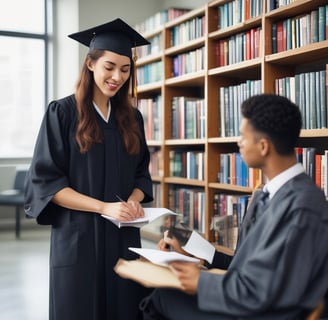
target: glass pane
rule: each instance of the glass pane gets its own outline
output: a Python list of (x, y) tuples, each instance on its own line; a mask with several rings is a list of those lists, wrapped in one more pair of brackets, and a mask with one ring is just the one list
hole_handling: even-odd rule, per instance
[(5, 37), (0, 37), (0, 144), (0, 157), (30, 157), (32, 154), (37, 134), (44, 111), (45, 91), (44, 93), (45, 75), (44, 59), (45, 51), (43, 40)]
[(45, 31), (44, 24), (45, 26), (45, 18), (44, 14), (45, 6), (45, 0), (0, 0), (1, 9), (0, 10), (0, 30), (11, 31), (16, 31), (30, 33), (36, 33), (43, 34)]

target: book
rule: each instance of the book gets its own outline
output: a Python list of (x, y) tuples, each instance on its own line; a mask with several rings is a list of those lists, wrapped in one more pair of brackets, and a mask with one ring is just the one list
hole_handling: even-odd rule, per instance
[(119, 228), (124, 227), (135, 227), (140, 228), (145, 225), (150, 223), (156, 219), (166, 214), (174, 215), (178, 214), (166, 208), (143, 208), (144, 210), (144, 217), (133, 220), (127, 221), (120, 221), (114, 218), (104, 215), (101, 216), (107, 219), (113, 223)]
[[(165, 266), (161, 266), (145, 260), (141, 259), (134, 260), (128, 261), (123, 259), (119, 259), (114, 268), (114, 270), (119, 276), (123, 278), (132, 280), (139, 283), (145, 287), (156, 288), (171, 288), (182, 289), (181, 284), (179, 280), (172, 270)], [(227, 271), (220, 269), (211, 269), (202, 272), (208, 272), (218, 274), (223, 274)]]
[(123, 278), (132, 280), (137, 282), (146, 287), (173, 288), (181, 289), (181, 286), (180, 282), (174, 273), (167, 267), (160, 266), (147, 261), (141, 259), (128, 261), (120, 258), (114, 268), (114, 270), (117, 274)]

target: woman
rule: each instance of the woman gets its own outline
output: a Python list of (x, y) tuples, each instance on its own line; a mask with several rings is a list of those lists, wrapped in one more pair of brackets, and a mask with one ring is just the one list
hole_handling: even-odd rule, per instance
[(146, 293), (143, 288), (130, 281), (119, 278), (112, 269), (119, 258), (134, 259), (137, 257), (127, 247), (140, 247), (140, 238), (139, 229), (130, 227), (118, 228), (102, 215), (126, 222), (144, 215), (140, 202), (152, 201), (152, 183), (148, 169), (149, 161), (149, 153), (145, 140), (142, 115), (130, 104), (129, 89), (133, 82), (134, 66), (131, 54), (131, 47), (149, 43), (119, 18), (110, 22), (69, 36), (90, 48), (83, 65), (77, 85), (75, 94), (50, 103), (41, 126), (26, 184), (25, 207), (26, 214), (37, 219), (38, 224), (51, 224), (50, 275), (50, 320), (73, 320), (138, 319), (138, 303)]

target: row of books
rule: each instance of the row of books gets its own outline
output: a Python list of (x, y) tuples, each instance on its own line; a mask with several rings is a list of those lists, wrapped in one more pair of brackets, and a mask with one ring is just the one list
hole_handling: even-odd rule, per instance
[(328, 39), (328, 5), (321, 6), (316, 10), (311, 11), (310, 13), (279, 21), (272, 24), (272, 53), (282, 52), (286, 50), (293, 49)]
[[(218, 173), (218, 182), (222, 183), (249, 187), (253, 189), (264, 183), (264, 178), (261, 171), (257, 169), (248, 168), (238, 152), (233, 152), (229, 153), (222, 153), (219, 155), (220, 163), (220, 170)], [(313, 180), (319, 188), (323, 190), (328, 197), (328, 150), (325, 150), (320, 153), (313, 147), (296, 147), (295, 154), (298, 162), (302, 163), (305, 171)], [(172, 176), (203, 180), (204, 178), (204, 152), (200, 151), (170, 150), (170, 175)], [(157, 176), (161, 176), (163, 172), (162, 152), (160, 148), (150, 147), (151, 158), (150, 167), (151, 174)]]
[(288, 5), (294, 2), (298, 1), (300, 0), (267, 0), (267, 11), (271, 11), (275, 9), (280, 8), (284, 6)]
[(185, 188), (177, 185), (169, 187), (169, 209), (177, 213), (182, 215), (182, 221), (186, 226), (199, 232), (200, 233), (205, 233), (205, 218), (204, 214), (205, 210), (205, 194), (204, 190), (196, 188)]
[(147, 39), (150, 43), (150, 45), (140, 46), (136, 47), (137, 55), (138, 58), (148, 56), (153, 54), (157, 54), (163, 51), (164, 47), (163, 35), (164, 34), (160, 33), (154, 36)]
[(150, 153), (150, 159), (149, 170), (151, 175), (154, 176), (163, 176), (163, 157), (162, 150), (159, 148), (149, 147)]
[(162, 207), (161, 200), (161, 185), (158, 183), (153, 183), (153, 197), (154, 199), (152, 203), (151, 202), (151, 206), (159, 208)]
[(328, 85), (327, 80), (328, 66), (327, 64), (326, 70), (322, 70), (296, 74), (295, 76), (280, 78), (275, 80), (275, 93), (287, 97), (297, 104), (301, 109), (303, 125), (303, 129), (314, 129), (327, 128), (327, 122), (328, 124), (327, 116), (328, 100), (327, 89)]
[(239, 136), (239, 127), (241, 119), (241, 115), (240, 108), (242, 102), (249, 97), (256, 94), (260, 94), (262, 91), (262, 80), (247, 80), (247, 81), (234, 86), (222, 87), (219, 88), (219, 125), (218, 123), (220, 135), (222, 137)]
[(222, 5), (218, 6), (218, 28), (221, 29), (225, 28), (242, 23), (248, 19), (256, 17), (261, 15), (263, 8), (262, 9), (263, 1), (261, 0), (233, 0)]
[(160, 141), (162, 138), (162, 115), (161, 117), (162, 111), (162, 95), (157, 95), (152, 98), (146, 99), (138, 99), (138, 107), (143, 116), (144, 122), (146, 140), (155, 140)]
[[(301, 109), (303, 124), (303, 129), (314, 129), (327, 128), (328, 119), (327, 118), (328, 99), (327, 90), (327, 76), (328, 64), (327, 70), (323, 70), (297, 74), (293, 77), (280, 78), (275, 80), (275, 93), (287, 97), (296, 103)], [(220, 137), (239, 136), (239, 126), (241, 118), (240, 109), (241, 103), (250, 96), (261, 93), (261, 80), (249, 80), (238, 85), (219, 88), (219, 119)], [(203, 99), (182, 96), (172, 98), (172, 139), (192, 139), (205, 137), (205, 108)], [(161, 125), (160, 117), (162, 105), (162, 99), (160, 95), (152, 99), (139, 99), (139, 107), (144, 117), (146, 130), (146, 138), (149, 140), (161, 140)]]
[(305, 171), (313, 180), (318, 187), (324, 192), (326, 197), (328, 197), (328, 150), (324, 150), (322, 154), (317, 152), (316, 148), (310, 147), (305, 147), (303, 148), (299, 147), (295, 149), (298, 162), (302, 163)]
[[(223, 153), (219, 155), (220, 159), (220, 170), (218, 174), (218, 182), (222, 183), (248, 187), (253, 188), (253, 189), (264, 183), (265, 178), (263, 176), (260, 170), (248, 167), (241, 157), (240, 153), (234, 152), (230, 153)], [(298, 162), (302, 163), (304, 170), (313, 180), (318, 187), (323, 190), (326, 196), (328, 197), (328, 150), (324, 150), (322, 153), (318, 153), (316, 149), (312, 147), (297, 147), (295, 150), (295, 155)]]
[(172, 124), (172, 131), (171, 133), (172, 139), (188, 139), (205, 138), (205, 104), (204, 99), (189, 97), (181, 96), (179, 97), (173, 97), (172, 100), (171, 112)]
[(260, 49), (262, 46), (260, 42), (262, 38), (261, 35), (262, 31), (261, 26), (257, 28), (253, 28), (245, 32), (235, 34), (226, 39), (219, 40), (215, 45), (215, 51), (216, 59), (218, 66), (224, 66), (233, 64), (260, 57), (261, 53)]
[(190, 9), (178, 8), (172, 8), (174, 7), (158, 12), (152, 16), (148, 17), (147, 19), (140, 23), (136, 25), (135, 24), (135, 29), (142, 34), (146, 33), (151, 32), (158, 29), (164, 25), (166, 23), (190, 11)]
[(170, 176), (191, 179), (204, 180), (204, 151), (181, 150), (177, 149), (175, 150), (170, 150), (169, 154), (170, 162)]
[(155, 82), (163, 80), (163, 76), (164, 72), (163, 63), (162, 61), (159, 61), (144, 65), (137, 68), (137, 77), (138, 85), (141, 85)]
[(171, 40), (170, 42), (171, 46), (175, 46), (183, 44), (187, 42), (204, 36), (205, 30), (205, 16), (200, 16), (202, 17), (196, 17), (190, 20), (180, 24), (176, 26), (171, 29)]
[(243, 195), (233, 195), (221, 193), (215, 193), (213, 199), (213, 217), (211, 223), (211, 227), (214, 231), (215, 236), (215, 240), (217, 244), (234, 249), (236, 248), (238, 236), (238, 231), (242, 221), (244, 215), (246, 211), (249, 200), (249, 196)]
[(218, 173), (218, 182), (220, 183), (246, 187), (255, 188), (262, 184), (264, 178), (261, 170), (248, 167), (241, 157), (240, 153), (236, 152), (232, 152), (230, 153), (222, 153), (219, 155), (220, 165), (220, 170)]
[(205, 49), (206, 48), (202, 47), (185, 53), (183, 53), (173, 57), (172, 69), (172, 76), (175, 77), (190, 73), (199, 71), (204, 70), (205, 53)]

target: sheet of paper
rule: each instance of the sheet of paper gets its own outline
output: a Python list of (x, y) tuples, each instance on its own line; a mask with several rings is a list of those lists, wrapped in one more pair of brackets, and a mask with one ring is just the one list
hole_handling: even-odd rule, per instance
[(144, 214), (145, 214), (143, 218), (139, 218), (134, 220), (126, 221), (118, 221), (117, 219), (104, 215), (101, 216), (109, 220), (113, 223), (120, 228), (130, 226), (139, 228), (149, 223), (150, 223), (161, 216), (167, 214), (173, 215), (177, 215), (177, 214), (170, 210), (166, 208), (144, 208)]
[(195, 231), (193, 231), (190, 237), (185, 246), (182, 247), (185, 251), (192, 255), (204, 260), (211, 264), (212, 263), (215, 252), (215, 247), (210, 243), (203, 237)]
[(169, 266), (167, 265), (171, 262), (178, 261), (190, 262), (199, 263), (200, 261), (199, 259), (191, 257), (178, 253), (174, 251), (163, 251), (155, 249), (129, 247), (129, 250), (135, 252), (141, 256), (155, 264), (157, 264), (163, 266)]
[(142, 208), (144, 209), (145, 217), (147, 217), (149, 221), (149, 223), (153, 221), (163, 215), (167, 214), (174, 215), (178, 215), (178, 214), (166, 208)]

